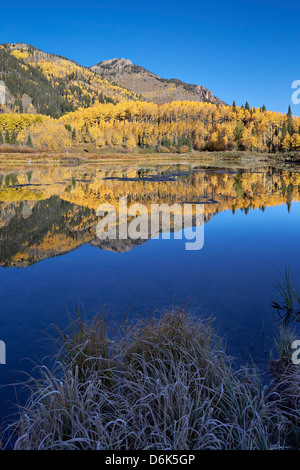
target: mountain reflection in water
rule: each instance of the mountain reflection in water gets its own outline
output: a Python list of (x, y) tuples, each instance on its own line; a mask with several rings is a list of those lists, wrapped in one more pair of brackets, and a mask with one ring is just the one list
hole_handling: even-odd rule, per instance
[(96, 234), (96, 226), (99, 219), (96, 215), (96, 208), (103, 203), (112, 204), (118, 212), (119, 197), (126, 195), (129, 203), (142, 203), (151, 211), (150, 204), (199, 203), (204, 204), (204, 221), (208, 222), (219, 213), (228, 210), (234, 211), (241, 210), (247, 213), (251, 208), (263, 211), (268, 207), (286, 204), (289, 211), (292, 203), (300, 200), (300, 173), (272, 168), (257, 169), (253, 171), (212, 168), (187, 167), (186, 165), (158, 165), (151, 168), (120, 167), (99, 169), (92, 166), (78, 167), (61, 167), (9, 170), (2, 169), (0, 175), (0, 265), (4, 267), (26, 267), (45, 259), (70, 252), (85, 244), (117, 252), (125, 252), (141, 244), (144, 240), (99, 240)]

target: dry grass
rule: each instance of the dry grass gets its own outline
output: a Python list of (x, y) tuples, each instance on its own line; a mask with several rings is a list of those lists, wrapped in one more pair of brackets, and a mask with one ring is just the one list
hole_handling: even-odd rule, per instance
[(116, 335), (108, 335), (109, 326), (104, 317), (97, 317), (90, 323), (78, 317), (66, 332), (61, 332), (54, 366), (51, 370), (45, 366), (40, 366), (40, 378), (30, 385), (30, 398), (24, 407), (20, 409), (19, 419), (8, 427), (11, 439), (8, 445), (13, 445), (14, 449), (47, 449), (156, 450), (241, 449), (280, 449), (289, 447), (294, 440), (296, 421), (290, 422), (286, 410), (280, 406), (280, 393), (263, 387), (255, 370), (242, 369), (237, 372), (233, 370), (231, 361), (225, 353), (222, 343), (215, 334), (210, 321), (205, 322), (194, 318), (182, 310), (175, 310), (123, 325)]

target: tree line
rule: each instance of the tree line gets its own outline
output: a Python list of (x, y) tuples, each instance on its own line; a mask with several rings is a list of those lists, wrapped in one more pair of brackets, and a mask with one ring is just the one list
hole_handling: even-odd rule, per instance
[(189, 101), (172, 102), (159, 105), (142, 101), (124, 101), (117, 103), (100, 103), (85, 109), (81, 108), (56, 119), (46, 116), (38, 116), (34, 119), (28, 119), (28, 115), (4, 114), (0, 116), (0, 129), (4, 138), (7, 130), (10, 138), (13, 134), (14, 143), (25, 146), (29, 135), (32, 145), (38, 149), (58, 150), (87, 147), (94, 149), (103, 147), (132, 149), (137, 148), (155, 148), (162, 152), (187, 152), (191, 150), (207, 151), (245, 150), (259, 152), (281, 152), (300, 149), (300, 117), (292, 115), (291, 109), (285, 114), (266, 110), (264, 106), (260, 108), (250, 108), (249, 104), (239, 107), (234, 104), (231, 106)]

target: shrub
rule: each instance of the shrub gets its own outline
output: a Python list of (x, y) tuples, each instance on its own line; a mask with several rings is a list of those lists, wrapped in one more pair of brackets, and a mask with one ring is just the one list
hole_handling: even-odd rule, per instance
[(161, 145), (157, 147), (157, 152), (160, 153), (170, 153), (170, 150), (166, 147)]
[(182, 154), (184, 153), (188, 153), (189, 151), (189, 147), (187, 145), (183, 145), (179, 148), (178, 153)]

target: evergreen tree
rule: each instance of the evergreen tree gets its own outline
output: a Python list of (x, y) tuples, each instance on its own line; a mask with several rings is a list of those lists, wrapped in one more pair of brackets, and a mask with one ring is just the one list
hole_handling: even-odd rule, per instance
[(5, 142), (6, 144), (10, 144), (10, 137), (9, 132), (10, 131), (6, 130), (5, 135)]
[(146, 146), (146, 134), (145, 130), (143, 130), (142, 139), (141, 146), (144, 147)]
[(29, 132), (28, 137), (26, 142), (26, 146), (31, 147), (33, 147), (33, 145), (30, 133)]
[(287, 130), (290, 135), (293, 135), (295, 131), (294, 130), (292, 115), (292, 112), (290, 104), (289, 106), (287, 116)]
[(287, 125), (285, 121), (283, 122), (282, 135), (283, 140), (286, 136), (287, 132)]
[(183, 144), (183, 142), (182, 135), (179, 135), (177, 141), (177, 146), (179, 150), (182, 146)]
[(236, 103), (234, 99), (232, 106), (233, 113), (234, 112), (236, 112)]
[(18, 111), (20, 114), (23, 113), (23, 105), (21, 100), (19, 99), (18, 98), (15, 102), (15, 105), (18, 109)]
[(234, 134), (235, 140), (237, 143), (237, 145), (238, 149), (242, 150), (242, 145), (241, 141), (244, 129), (246, 129), (242, 121), (238, 122), (234, 130)]
[(11, 144), (13, 145), (16, 144), (17, 140), (17, 135), (15, 131), (14, 130), (11, 132), (10, 143)]
[(62, 114), (75, 110), (74, 105), (65, 98), (66, 94), (66, 84), (61, 80), (61, 86), (56, 86), (45, 75), (41, 70), (27, 63), (25, 68), (23, 61), (10, 54), (8, 49), (2, 45), (0, 49), (0, 70), (5, 73), (5, 83), (10, 92), (16, 99), (15, 103), (19, 108), (19, 112), (23, 113), (23, 105), (19, 103), (21, 101), (20, 98), (24, 93), (28, 95), (32, 98), (32, 104), (38, 113), (49, 115), (55, 118), (59, 118)]
[(186, 136), (185, 145), (187, 145), (188, 146), (190, 151), (191, 151), (192, 147), (192, 140), (190, 135), (188, 135)]

